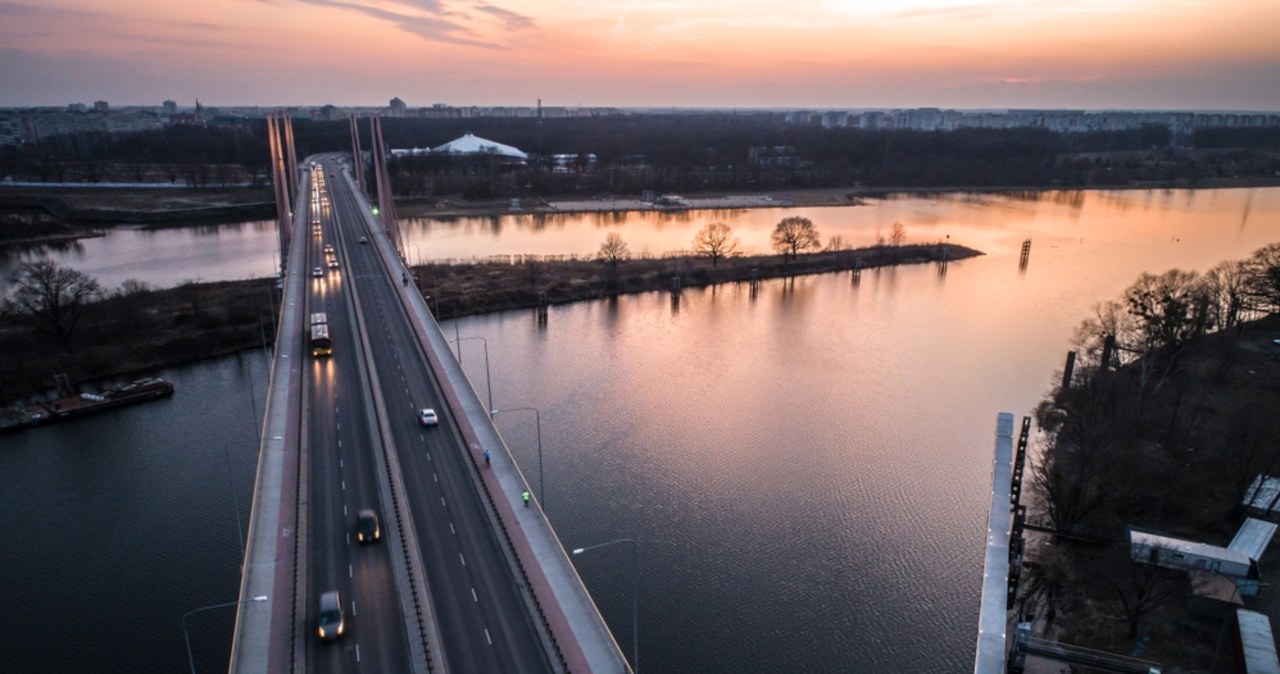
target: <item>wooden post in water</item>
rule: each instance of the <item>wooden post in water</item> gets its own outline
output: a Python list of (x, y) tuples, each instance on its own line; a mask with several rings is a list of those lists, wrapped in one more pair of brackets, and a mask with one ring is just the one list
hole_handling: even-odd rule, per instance
[(1031, 246), (1031, 239), (1029, 238), (1023, 241), (1021, 251), (1019, 266), (1019, 271), (1025, 271), (1028, 265), (1029, 257)]

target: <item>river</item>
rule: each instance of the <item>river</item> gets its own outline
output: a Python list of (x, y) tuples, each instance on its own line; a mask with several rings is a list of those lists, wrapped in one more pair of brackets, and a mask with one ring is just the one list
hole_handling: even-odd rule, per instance
[[(687, 248), (695, 230), (710, 220), (729, 223), (748, 249), (762, 250), (774, 223), (793, 214), (811, 218), (823, 236), (862, 246), (902, 222), (909, 242), (946, 240), (984, 250), (987, 255), (947, 266), (913, 266), (767, 281), (753, 294), (746, 285), (651, 294), (552, 307), (545, 323), (523, 310), (444, 323), (446, 332), (485, 339), (463, 341), (463, 361), (483, 397), (487, 348), (496, 408), (532, 406), (541, 412), (545, 485), (537, 485), (538, 454), (529, 413), (500, 413), (496, 418), (567, 548), (626, 537), (639, 540), (641, 666), (650, 671), (962, 671), (972, 668), (995, 418), (999, 411), (1028, 414), (1062, 365), (1072, 330), (1097, 302), (1113, 299), (1142, 272), (1177, 268), (1202, 270), (1280, 239), (1280, 188), (1200, 191), (1052, 192), (1033, 195), (952, 195), (882, 199), (855, 207), (614, 216), (505, 217), (406, 222), (411, 255), (438, 258), (512, 253), (589, 254), (609, 231), (618, 231), (636, 252)], [(5, 635), (20, 634), (18, 655), (55, 652), (66, 663), (89, 663), (107, 653), (120, 671), (172, 671), (182, 655), (181, 613), (235, 596), (238, 547), (224, 464), (229, 460), (235, 489), (252, 489), (252, 466), (238, 448), (248, 419), (245, 382), (266, 369), (260, 354), (174, 369), (179, 391), (174, 400), (0, 439), (3, 498), (20, 519), (15, 572), (0, 572), (0, 592), (21, 599), (22, 618), (6, 611)], [(629, 549), (618, 545), (573, 558), (625, 652), (630, 652), (631, 586)], [(199, 615), (207, 658), (216, 663), (217, 611)], [(72, 635), (135, 612), (147, 615), (82, 641)], [(1020, 244), (1032, 240), (1028, 264), (1019, 265)], [(220, 253), (205, 242), (202, 255), (216, 260)]]

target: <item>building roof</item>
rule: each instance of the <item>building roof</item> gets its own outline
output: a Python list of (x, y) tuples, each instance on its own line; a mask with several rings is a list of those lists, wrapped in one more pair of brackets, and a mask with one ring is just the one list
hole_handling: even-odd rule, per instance
[[(1217, 560), (1240, 565), (1245, 568), (1249, 568), (1252, 561), (1247, 554), (1241, 551), (1194, 541), (1164, 536), (1136, 530), (1130, 528), (1131, 558), (1138, 562), (1147, 562), (1146, 555), (1153, 550), (1164, 551), (1169, 555), (1161, 554), (1163, 561), (1171, 561), (1178, 556)], [(1193, 562), (1187, 561), (1187, 567), (1193, 566)]]
[(1280, 661), (1277, 657), (1276, 646), (1269, 618), (1263, 614), (1241, 608), (1237, 612), (1237, 620), (1244, 663), (1244, 671), (1250, 674), (1280, 674)]
[(1232, 550), (1236, 550), (1245, 553), (1254, 561), (1260, 560), (1277, 529), (1277, 524), (1253, 518), (1247, 518), (1227, 547)]
[(433, 151), (451, 154), (469, 155), (478, 154), (490, 154), (521, 159), (528, 159), (528, 154), (514, 147), (499, 143), (466, 133), (464, 136), (434, 148)]
[(1280, 479), (1267, 475), (1259, 474), (1251, 484), (1243, 497), (1242, 504), (1246, 506), (1251, 513), (1266, 516), (1277, 514), (1277, 502), (1280, 498)]

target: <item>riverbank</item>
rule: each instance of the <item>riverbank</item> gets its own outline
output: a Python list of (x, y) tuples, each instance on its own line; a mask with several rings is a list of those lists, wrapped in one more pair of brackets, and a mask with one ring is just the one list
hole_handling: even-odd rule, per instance
[[(13, 320), (0, 326), (0, 349), (23, 357), (0, 360), (0, 404), (45, 394), (54, 387), (54, 377), (64, 374), (70, 382), (98, 382), (149, 373), (157, 368), (224, 355), (273, 344), (278, 296), (271, 278), (242, 281), (184, 284), (174, 288), (117, 295), (97, 302), (81, 323), (72, 341), (64, 346)], [(625, 260), (614, 266), (597, 260), (559, 261), (523, 258), (499, 262), (454, 265), (432, 264), (415, 268), (418, 285), (441, 320), (475, 314), (590, 300), (620, 294), (698, 287), (723, 283), (747, 283), (781, 277), (866, 269), (882, 266), (960, 261), (983, 253), (958, 245), (925, 244), (896, 247), (885, 246), (800, 255), (792, 260), (779, 256), (734, 257), (714, 264), (704, 258), (680, 257)]]
[[(1037, 635), (1114, 654), (1142, 651), (1142, 657), (1178, 671), (1207, 671), (1230, 660), (1230, 645), (1221, 640), (1222, 617), (1232, 597), (1192, 596), (1198, 587), (1185, 572), (1159, 570), (1131, 561), (1127, 531), (1132, 528), (1220, 546), (1228, 544), (1246, 515), (1241, 501), (1251, 481), (1260, 473), (1274, 474), (1280, 450), (1280, 419), (1273, 413), (1280, 401), (1280, 316), (1272, 316), (1198, 338), (1179, 351), (1177, 367), (1165, 372), (1142, 359), (1112, 372), (1078, 371), (1068, 391), (1058, 390), (1041, 404), (1036, 416), (1047, 441), (1038, 460), (1028, 462), (1024, 503), (1031, 503), (1030, 521), (1073, 521), (1065, 537), (1029, 531), (1026, 538), (1025, 574), (1020, 590), (1019, 611), (1033, 618)], [(1280, 591), (1264, 587), (1259, 597), (1244, 597), (1243, 607), (1269, 615), (1275, 626), (1280, 619)], [(1264, 554), (1263, 574), (1276, 555)]]

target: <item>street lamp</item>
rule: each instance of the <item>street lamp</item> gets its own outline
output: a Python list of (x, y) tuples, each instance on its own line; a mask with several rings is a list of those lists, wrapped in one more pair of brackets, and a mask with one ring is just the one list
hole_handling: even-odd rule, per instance
[(182, 620), (184, 635), (190, 670), (192, 674), (196, 673), (191, 647), (188, 629), (187, 628), (187, 618), (193, 614), (204, 611), (249, 603), (264, 602), (268, 601), (267, 595), (259, 595), (247, 600), (220, 603), (208, 606), (192, 609), (183, 615)]
[(623, 538), (572, 550), (572, 554), (576, 556), (590, 550), (621, 543), (629, 543), (632, 548), (633, 610), (633, 644), (632, 669), (634, 674), (638, 674), (638, 568), (638, 543), (633, 539)]
[(491, 417), (502, 412), (525, 411), (532, 411), (535, 415), (539, 471), (539, 504), (545, 513), (545, 483), (543, 469), (543, 457), (540, 424), (540, 413), (535, 407), (525, 407), (520, 407), (501, 409), (491, 409)]
[(465, 338), (459, 337), (453, 340), (446, 340), (450, 342), (456, 342), (458, 347), (458, 359), (460, 368), (462, 364), (461, 347), (461, 341), (473, 339), (478, 339), (482, 341), (484, 346), (487, 392), (489, 405), (489, 409), (493, 409), (492, 394), (492, 389), (489, 362), (489, 357), (487, 349), (487, 340), (481, 336), (470, 336)]

